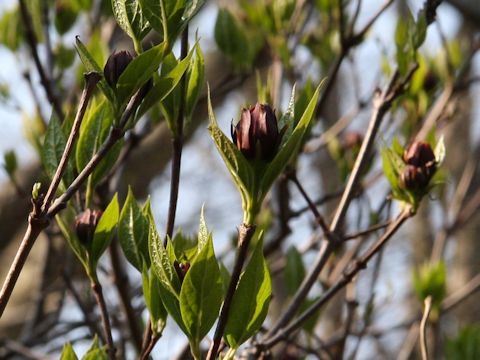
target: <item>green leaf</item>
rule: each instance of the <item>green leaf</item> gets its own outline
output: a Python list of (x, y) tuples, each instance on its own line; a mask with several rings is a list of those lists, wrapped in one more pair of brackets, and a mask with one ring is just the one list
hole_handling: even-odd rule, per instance
[(445, 158), (446, 152), (444, 140), (444, 136), (442, 135), (439, 140), (438, 140), (434, 150), (435, 158), (437, 165), (441, 165), (443, 162)]
[(184, 18), (185, 0), (140, 0), (142, 7), (145, 16), (155, 30), (163, 35), (164, 39), (171, 45), (175, 42), (177, 36), (182, 31), (188, 20)]
[(67, 206), (67, 208), (60, 213), (55, 216), (55, 219), (60, 230), (71, 248), (84, 267), (87, 273), (89, 269), (87, 251), (87, 244), (81, 243), (76, 235), (70, 226), (75, 223), (75, 212), (71, 206)]
[(456, 337), (448, 340), (446, 347), (445, 355), (447, 360), (475, 360), (480, 358), (480, 325), (476, 324), (472, 324), (464, 327)]
[(152, 28), (161, 34), (163, 34), (162, 19), (162, 6), (161, 4), (162, 0), (139, 0), (142, 10), (143, 15), (147, 18)]
[(284, 270), (285, 283), (287, 287), (288, 291), (291, 296), (295, 294), (296, 291), (305, 277), (305, 268), (302, 260), (302, 256), (294, 246), (291, 246), (286, 255), (286, 266)]
[[(103, 70), (98, 64), (94, 57), (80, 40), (80, 39), (77, 35), (76, 40), (76, 44), (75, 46), (80, 58), (80, 59), (85, 67), (86, 72), (96, 72), (102, 76), (102, 80), (97, 84), (103, 93), (111, 103), (115, 97), (115, 96), (111, 88), (106, 82), (103, 76)], [(92, 37), (92, 42), (94, 39)]]
[(145, 18), (138, 0), (112, 0), (112, 7), (113, 13), (118, 24), (132, 39), (136, 43), (140, 42), (150, 30), (150, 25), (146, 17)]
[(243, 155), (233, 143), (225, 135), (219, 128), (212, 108), (210, 96), (209, 94), (208, 104), (210, 121), (209, 130), (212, 138), (220, 154), (241, 194), (243, 206), (244, 210), (249, 209), (250, 205), (250, 193), (253, 186), (254, 178), (254, 174), (252, 166), (247, 161)]
[(295, 125), (294, 121), (295, 119), (295, 94), (296, 84), (292, 88), (291, 96), (288, 105), (287, 109), (280, 118), (278, 122), (278, 128), (281, 132), (285, 127), (285, 131), (282, 139), (282, 145), (286, 142), (291, 135), (294, 129)]
[(317, 88), (300, 120), (285, 144), (281, 148), (278, 153), (269, 165), (260, 183), (260, 191), (263, 196), (267, 193), (275, 180), (282, 172), (286, 166), (297, 153), (300, 146), (309, 127), (314, 114), (321, 88), (324, 83), (323, 80)]
[[(81, 125), (79, 139), (76, 148), (76, 159), (77, 171), (81, 172), (95, 154), (96, 154), (107, 137), (113, 122), (113, 114), (110, 104), (105, 101), (101, 101), (97, 105), (94, 101), (90, 106)], [(106, 156), (100, 161), (91, 175), (91, 180), (92, 186), (96, 185), (110, 171), (119, 155), (123, 141), (118, 141), (110, 150)]]
[(69, 342), (64, 345), (60, 359), (61, 360), (78, 360), (78, 358), (75, 353), (73, 348), (70, 342)]
[(238, 67), (250, 67), (253, 61), (253, 50), (245, 30), (242, 26), (228, 10), (224, 9), (220, 9), (216, 20), (214, 34), (216, 42), (221, 51)]
[[(199, 97), (204, 85), (204, 57), (198, 41), (194, 48), (195, 50), (195, 57), (190, 61), (190, 65), (188, 71), (188, 80), (186, 92), (186, 114), (187, 123), (191, 122), (191, 118)], [(201, 2), (197, 0), (196, 2)]]
[(3, 166), (5, 170), (10, 177), (14, 177), (13, 176), (17, 168), (17, 159), (16, 154), (14, 150), (9, 150), (4, 153), (4, 164)]
[(150, 265), (150, 260), (148, 250), (148, 241), (149, 223), (147, 219), (143, 214), (136, 200), (130, 187), (129, 187), (126, 200), (121, 212), (119, 221), (118, 236), (120, 244), (127, 259), (137, 270), (142, 271), (143, 263), (146, 263), (147, 269)]
[(187, 0), (186, 3), (184, 13), (182, 18), (184, 22), (189, 22), (200, 10), (206, 2), (206, 0)]
[(201, 251), (207, 243), (211, 237), (211, 233), (208, 230), (204, 215), (204, 206), (202, 206), (200, 217), (199, 227), (198, 234), (198, 242), (197, 249), (198, 247), (198, 252), (202, 252)]
[(177, 63), (174, 58), (175, 65), (165, 73), (164, 70), (166, 63), (162, 64), (162, 72), (160, 77), (155, 77), (156, 79), (154, 85), (150, 90), (141, 105), (137, 115), (137, 118), (141, 117), (150, 107), (159, 102), (164, 100), (177, 86), (183, 75), (187, 70), (191, 61), (193, 50), (193, 48), (185, 59)]
[(210, 236), (207, 242), (192, 263), (183, 281), (180, 294), (180, 306), (182, 318), (186, 327), (190, 341), (194, 343), (199, 343), (208, 332), (213, 325), (219, 313), (220, 307), (223, 299), (222, 280), (218, 264), (216, 260), (211, 237)]
[(383, 172), (388, 181), (389, 181), (390, 185), (395, 192), (399, 191), (399, 173), (396, 168), (392, 159), (395, 153), (391, 150), (386, 147), (382, 149)]
[(116, 193), (103, 213), (96, 227), (95, 232), (93, 237), (90, 257), (91, 264), (95, 267), (99, 259), (108, 246), (114, 235), (119, 219), (119, 206), (117, 193)]
[(82, 360), (106, 360), (108, 359), (107, 354), (105, 347), (100, 347), (98, 343), (98, 337), (95, 335), (93, 342), (91, 346), (87, 352), (83, 357)]
[(173, 265), (170, 261), (169, 255), (163, 245), (153, 224), (150, 224), (149, 239), (149, 249), (151, 262), (154, 273), (159, 281), (158, 285), (160, 289), (160, 294), (163, 304), (170, 315), (185, 334), (189, 334), (182, 319), (179, 300), (180, 286), (180, 282), (176, 273)]
[[(46, 172), (50, 179), (52, 179), (56, 171), (65, 148), (66, 143), (66, 139), (61, 127), (60, 123), (54, 111), (52, 111), (51, 119), (50, 119), (45, 136), (42, 151), (42, 162)], [(71, 164), (67, 162), (67, 167), (63, 178), (67, 182), (71, 181), (73, 172)], [(62, 181), (61, 188), (65, 190), (65, 181)]]
[(426, 38), (427, 28), (427, 20), (426, 18), (424, 9), (423, 9), (419, 12), (415, 28), (413, 35), (413, 45), (415, 49), (418, 49), (424, 42)]
[(229, 346), (236, 349), (253, 335), (259, 329), (266, 317), (272, 290), (269, 271), (263, 255), (263, 241), (260, 240), (255, 249), (245, 271), (241, 277), (233, 298), (225, 330), (225, 337)]
[(157, 70), (164, 57), (165, 48), (163, 42), (161, 44), (154, 46), (136, 57), (130, 62), (124, 72), (120, 76), (117, 83), (117, 93), (118, 99), (121, 104), (127, 100), (150, 79)]
[(7, 10), (5, 7), (2, 11), (2, 16), (0, 20), (0, 43), (7, 47), (12, 51), (17, 51), (18, 47), (24, 42), (25, 33), (24, 35), (24, 25), (22, 21), (18, 6), (14, 6), (11, 10)]
[(167, 312), (162, 302), (160, 292), (160, 288), (158, 282), (158, 280), (151, 270), (146, 269), (145, 264), (142, 271), (143, 288), (145, 303), (150, 315), (152, 324), (152, 330), (154, 335), (161, 334), (166, 324)]
[(446, 266), (442, 261), (434, 264), (429, 263), (423, 264), (420, 268), (415, 270), (413, 274), (413, 286), (419, 299), (423, 302), (428, 296), (432, 296), (432, 305), (435, 307), (439, 307), (446, 294)]

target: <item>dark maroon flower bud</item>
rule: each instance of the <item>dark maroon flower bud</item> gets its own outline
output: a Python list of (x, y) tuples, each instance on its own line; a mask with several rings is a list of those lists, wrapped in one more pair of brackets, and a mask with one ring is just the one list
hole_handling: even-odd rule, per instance
[(430, 144), (422, 141), (416, 141), (408, 147), (404, 154), (404, 160), (407, 164), (412, 165), (418, 167), (423, 167), (430, 166), (435, 163), (435, 156)]
[(96, 210), (87, 209), (78, 215), (75, 220), (75, 230), (79, 240), (84, 244), (90, 244), (93, 238), (94, 232), (100, 218), (102, 214), (102, 211)]
[(257, 104), (249, 109), (242, 109), (241, 116), (239, 121), (236, 126), (232, 125), (231, 129), (233, 141), (247, 159), (252, 159), (256, 157), (257, 148), (260, 150), (260, 158), (265, 161), (271, 161), (276, 154), (282, 137), (278, 130), (277, 120), (273, 110), (268, 104)]
[(438, 77), (437, 76), (432, 70), (428, 71), (424, 79), (423, 84), (424, 89), (428, 92), (435, 89), (436, 88), (439, 81)]
[(430, 178), (425, 172), (422, 168), (411, 165), (407, 165), (404, 169), (400, 177), (400, 187), (404, 189), (411, 190), (417, 190), (424, 189), (428, 184)]
[(184, 279), (190, 267), (190, 263), (188, 262), (180, 263), (176, 262), (176, 270), (181, 282), (183, 282)]
[(105, 79), (110, 86), (115, 87), (121, 75), (125, 70), (129, 63), (133, 60), (133, 56), (128, 50), (123, 50), (118, 52), (114, 51), (109, 57), (105, 65), (104, 69), (104, 73)]

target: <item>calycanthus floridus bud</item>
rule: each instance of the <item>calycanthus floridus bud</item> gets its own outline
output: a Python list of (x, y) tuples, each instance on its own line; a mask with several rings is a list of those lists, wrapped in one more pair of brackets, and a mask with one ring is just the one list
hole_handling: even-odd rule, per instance
[(407, 164), (416, 166), (417, 167), (422, 167), (427, 166), (431, 163), (435, 163), (435, 156), (430, 144), (422, 141), (416, 141), (410, 145), (404, 154), (404, 160)]
[(258, 104), (248, 109), (242, 109), (241, 115), (240, 119), (236, 125), (231, 124), (231, 134), (234, 143), (247, 159), (253, 159), (257, 157), (268, 162), (274, 158), (278, 150), (283, 133), (283, 128), (281, 133), (278, 129), (277, 119), (273, 110), (268, 104)]
[(425, 189), (436, 170), (436, 161), (434, 152), (428, 143), (421, 141), (413, 142), (404, 153), (403, 159), (407, 165), (402, 172), (400, 180), (400, 186), (406, 189), (416, 190)]
[(428, 184), (429, 178), (424, 172), (422, 168), (411, 165), (407, 165), (404, 169), (400, 176), (400, 187), (404, 189), (417, 190), (425, 188)]
[(133, 56), (130, 52), (126, 50), (120, 51), (114, 51), (109, 57), (105, 65), (104, 70), (104, 75), (107, 82), (111, 87), (115, 88), (118, 81), (121, 75), (125, 70), (129, 63), (133, 60)]
[(78, 239), (84, 244), (90, 244), (93, 238), (94, 232), (99, 220), (102, 215), (102, 211), (96, 210), (87, 209), (78, 215), (75, 220), (75, 229)]

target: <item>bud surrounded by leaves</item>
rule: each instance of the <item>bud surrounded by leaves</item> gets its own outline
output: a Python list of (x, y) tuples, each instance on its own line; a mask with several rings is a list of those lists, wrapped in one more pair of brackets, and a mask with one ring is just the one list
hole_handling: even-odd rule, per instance
[(84, 244), (88, 244), (91, 243), (95, 229), (102, 214), (102, 211), (96, 210), (87, 209), (78, 215), (75, 220), (75, 230), (79, 240)]
[(118, 52), (114, 51), (109, 57), (105, 65), (104, 70), (104, 75), (107, 82), (111, 87), (115, 88), (118, 81), (121, 75), (125, 70), (129, 63), (133, 60), (133, 56), (128, 50), (123, 50)]
[[(240, 120), (235, 126), (232, 123), (231, 132), (232, 138), (234, 143), (247, 159), (254, 159), (257, 155), (264, 161), (271, 161), (275, 156), (281, 141), (282, 135), (278, 130), (277, 119), (273, 110), (268, 104), (261, 104), (257, 103), (255, 106), (248, 109), (242, 109)], [(260, 150), (260, 154), (256, 153)]]
[(436, 169), (436, 161), (434, 152), (428, 143), (421, 141), (416, 141), (407, 148), (404, 153), (403, 159), (407, 165), (404, 169), (401, 175), (400, 184), (403, 188), (408, 189), (416, 190), (425, 188), (434, 174)]

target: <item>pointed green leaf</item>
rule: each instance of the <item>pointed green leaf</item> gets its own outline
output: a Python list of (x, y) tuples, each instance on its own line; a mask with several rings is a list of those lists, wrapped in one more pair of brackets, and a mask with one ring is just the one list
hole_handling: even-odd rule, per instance
[(210, 123), (209, 130), (212, 138), (217, 148), (241, 194), (243, 206), (244, 210), (249, 208), (250, 197), (248, 193), (252, 190), (254, 179), (254, 174), (252, 166), (247, 161), (243, 155), (233, 143), (225, 135), (218, 126), (211, 104), (210, 95), (209, 96), (208, 103)]
[(114, 235), (118, 223), (119, 217), (119, 206), (117, 193), (116, 193), (103, 213), (96, 227), (92, 242), (91, 251), (91, 264), (95, 266), (99, 259), (108, 246)]
[(397, 192), (399, 191), (398, 179), (399, 175), (396, 171), (392, 161), (391, 159), (391, 155), (392, 151), (386, 147), (382, 149), (383, 171), (384, 174), (393, 190)]
[(295, 83), (292, 89), (291, 95), (287, 109), (281, 117), (278, 122), (278, 128), (281, 132), (285, 127), (285, 133), (283, 134), (282, 143), (283, 144), (288, 140), (291, 135), (293, 131), (295, 126), (294, 122), (295, 116), (295, 94), (296, 86)]
[(96, 335), (91, 346), (87, 352), (82, 358), (82, 360), (106, 360), (108, 359), (107, 354), (105, 347), (100, 347), (98, 343), (98, 338)]
[[(186, 94), (186, 114), (187, 122), (191, 122), (191, 117), (197, 103), (197, 101), (202, 90), (204, 85), (204, 59), (202, 51), (198, 42), (195, 46), (195, 56), (190, 62), (188, 73), (188, 80)], [(198, 0), (195, 2), (199, 2)]]
[(200, 342), (213, 325), (218, 315), (222, 301), (223, 295), (221, 274), (216, 260), (211, 237), (209, 237), (208, 241), (194, 260), (186, 274), (182, 286), (180, 294), (180, 306), (182, 318), (187, 329), (190, 341), (196, 343)]
[(163, 43), (162, 43), (153, 47), (134, 58), (128, 65), (124, 72), (120, 76), (117, 83), (117, 95), (120, 103), (124, 103), (126, 101), (142, 86), (150, 79), (157, 70), (164, 56), (165, 48)]
[(287, 287), (288, 291), (290, 295), (294, 295), (303, 280), (305, 276), (305, 268), (303, 262), (302, 257), (298, 250), (293, 246), (291, 246), (286, 255), (286, 266), (284, 271), (285, 283)]
[[(46, 172), (50, 179), (52, 179), (56, 171), (65, 148), (66, 142), (66, 138), (62, 130), (61, 126), (57, 117), (53, 110), (46, 132), (42, 149), (42, 162)], [(61, 189), (65, 189), (66, 182), (71, 182), (73, 170), (71, 164), (67, 162), (67, 167), (63, 179), (67, 180), (61, 182)]]
[(263, 195), (267, 193), (275, 180), (282, 172), (286, 166), (297, 153), (312, 120), (320, 92), (320, 90), (324, 82), (322, 82), (317, 88), (314, 94), (300, 120), (285, 144), (280, 149), (278, 153), (269, 165), (261, 181), (260, 190)]
[(118, 234), (120, 244), (128, 261), (141, 272), (143, 263), (146, 262), (147, 269), (150, 265), (150, 260), (148, 252), (148, 241), (149, 223), (139, 207), (130, 187), (129, 188), (126, 200), (120, 215)]
[(106, 97), (112, 102), (115, 96), (112, 89), (106, 82), (103, 77), (103, 71), (101, 67), (97, 63), (94, 58), (90, 53), (83, 43), (81, 42), (78, 36), (76, 38), (76, 42), (75, 46), (80, 58), (80, 59), (85, 67), (86, 72), (95, 72), (102, 75), (102, 80), (97, 84)]
[(198, 243), (197, 247), (199, 252), (202, 250), (205, 245), (209, 241), (210, 235), (209, 231), (208, 230), (204, 215), (204, 206), (202, 206), (200, 217), (199, 227), (198, 234)]
[(142, 40), (150, 30), (150, 25), (143, 13), (138, 0), (112, 0), (112, 7), (113, 13), (118, 24), (132, 39), (136, 43)]
[(87, 272), (88, 267), (87, 244), (81, 243), (71, 227), (71, 224), (74, 224), (75, 218), (75, 214), (71, 206), (67, 206), (65, 210), (55, 216), (55, 219), (60, 230), (71, 248), (84, 267)]
[(233, 298), (225, 330), (225, 338), (230, 347), (237, 348), (252, 336), (259, 329), (266, 317), (271, 295), (271, 280), (267, 264), (263, 256), (263, 243), (260, 239), (255, 249), (245, 271), (241, 277)]
[(168, 312), (184, 333), (188, 334), (188, 333), (182, 319), (179, 302), (180, 284), (179, 280), (173, 265), (170, 260), (169, 256), (153, 224), (150, 224), (149, 239), (149, 249), (152, 268), (158, 280), (159, 280), (158, 285), (160, 289), (160, 294), (163, 304)]
[[(77, 171), (81, 172), (91, 159), (98, 151), (107, 137), (111, 128), (113, 121), (113, 115), (111, 107), (109, 103), (104, 100), (97, 104), (94, 101), (89, 108), (81, 125), (79, 139), (76, 148), (76, 159)], [(110, 150), (104, 158), (100, 161), (91, 175), (91, 180), (92, 186), (96, 185), (110, 171), (119, 155), (124, 140), (117, 142)]]
[(238, 67), (243, 67), (247, 68), (252, 65), (254, 52), (244, 27), (227, 9), (220, 9), (217, 16), (214, 33), (216, 43), (221, 51)]
[(169, 67), (162, 63), (162, 72), (160, 77), (155, 76), (155, 82), (153, 87), (152, 87), (143, 101), (136, 116), (138, 118), (144, 114), (147, 110), (157, 103), (164, 100), (177, 86), (183, 75), (187, 70), (191, 61), (193, 50), (193, 48), (188, 54), (186, 58), (179, 62), (172, 68), (168, 72), (164, 72), (164, 69)]
[(61, 360), (78, 360), (78, 358), (75, 353), (73, 348), (70, 342), (69, 342), (64, 345), (60, 359)]
[(204, 4), (205, 4), (206, 0), (187, 0), (183, 16), (182, 15), (182, 19), (185, 23), (186, 22), (190, 21), (200, 10)]
[(444, 140), (444, 136), (442, 135), (439, 140), (438, 140), (434, 150), (435, 158), (437, 165), (441, 165), (443, 162), (445, 158), (446, 152)]
[(167, 312), (162, 302), (160, 292), (160, 288), (158, 282), (158, 280), (151, 270), (147, 269), (144, 264), (142, 272), (142, 280), (145, 303), (151, 317), (152, 327), (154, 335), (161, 334), (166, 324)]

